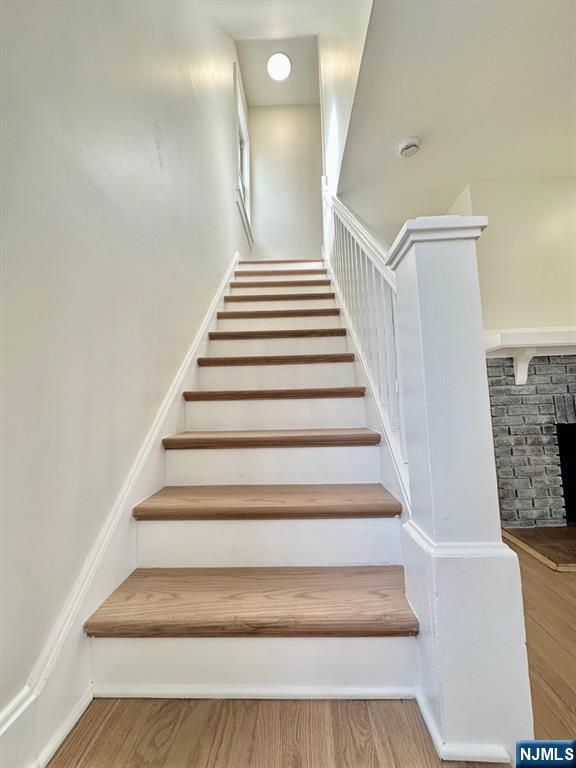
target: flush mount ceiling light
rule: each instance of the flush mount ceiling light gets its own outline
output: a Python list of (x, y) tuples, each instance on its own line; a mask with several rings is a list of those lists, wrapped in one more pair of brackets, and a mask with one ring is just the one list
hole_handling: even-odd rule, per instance
[(267, 70), (270, 77), (277, 81), (282, 81), (288, 78), (291, 72), (292, 64), (290, 59), (285, 53), (277, 52), (270, 56), (267, 62)]

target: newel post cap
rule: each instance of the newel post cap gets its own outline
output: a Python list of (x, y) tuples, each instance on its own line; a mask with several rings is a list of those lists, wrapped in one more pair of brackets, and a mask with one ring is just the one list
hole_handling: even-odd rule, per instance
[(478, 239), (488, 223), (488, 218), (484, 216), (439, 216), (435, 217), (423, 217), (407, 220), (394, 241), (388, 253), (386, 264), (390, 269), (396, 269), (412, 245), (417, 242), (426, 242), (456, 240)]

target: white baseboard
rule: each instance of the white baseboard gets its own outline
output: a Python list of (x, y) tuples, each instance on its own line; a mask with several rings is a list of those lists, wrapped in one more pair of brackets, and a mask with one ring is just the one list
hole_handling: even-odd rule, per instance
[(377, 687), (319, 686), (271, 686), (227, 685), (125, 685), (103, 684), (95, 687), (95, 698), (173, 698), (238, 699), (280, 699), (289, 700), (334, 699), (413, 699), (417, 696), (413, 687)]
[(45, 768), (71, 730), (94, 698), (92, 685), (91, 684), (84, 694), (77, 703), (70, 711), (68, 715), (62, 722), (61, 726), (57, 729), (52, 737), (47, 743), (37, 758), (33, 768)]
[[(63, 738), (80, 712), (80, 702), (71, 708), (64, 689), (60, 697), (52, 689), (47, 706), (42, 706), (41, 698), (51, 680), (57, 663), (67, 670), (67, 675), (56, 675), (54, 686), (66, 686), (66, 680), (74, 679), (76, 686), (83, 682), (86, 690), (91, 683), (89, 641), (82, 633), (83, 621), (135, 566), (135, 530), (131, 516), (133, 506), (159, 488), (164, 483), (164, 464), (161, 443), (162, 435), (184, 428), (184, 407), (182, 392), (194, 377), (195, 369), (193, 365), (215, 316), (239, 257), (238, 251), (232, 260), (204, 317), (203, 321), (176, 374), (141, 445), (124, 483), (115, 500), (33, 668), (27, 683), (0, 713), (0, 751), (6, 768), (18, 768), (34, 764), (53, 747), (58, 748), (58, 738)], [(45, 743), (31, 744), (28, 721), (35, 723), (38, 710), (50, 712), (50, 721), (62, 722), (61, 726), (52, 727), (53, 736), (46, 737)], [(31, 763), (29, 755), (32, 748), (37, 754)], [(17, 727), (22, 718), (26, 718), (26, 727)], [(79, 636), (71, 641), (71, 633)]]
[(421, 691), (417, 688), (415, 697), (439, 757), (443, 760), (497, 763), (511, 763), (511, 757), (502, 745), (445, 742), (442, 738), (435, 719)]

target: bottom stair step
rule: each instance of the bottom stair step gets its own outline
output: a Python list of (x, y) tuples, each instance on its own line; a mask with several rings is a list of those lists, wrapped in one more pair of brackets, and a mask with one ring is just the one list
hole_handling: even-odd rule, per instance
[(136, 569), (86, 622), (85, 632), (92, 637), (193, 637), (292, 636), (317, 637), (411, 636), (418, 633), (418, 621), (405, 598), (403, 568), (399, 566), (374, 566), (368, 567), (262, 568), (198, 568)]

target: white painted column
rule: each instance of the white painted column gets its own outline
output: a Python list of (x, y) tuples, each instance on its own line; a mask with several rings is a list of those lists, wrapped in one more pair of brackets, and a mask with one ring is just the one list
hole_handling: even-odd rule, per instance
[(411, 496), (411, 518), (404, 526), (404, 553), (408, 595), (421, 621), (420, 650), (420, 704), (440, 754), (445, 759), (505, 761), (513, 756), (514, 742), (533, 734), (519, 567), (515, 554), (501, 542), (500, 525), (475, 243), (487, 223), (486, 217), (435, 217), (410, 220), (404, 226), (389, 252), (388, 265), (396, 272), (398, 340)]

